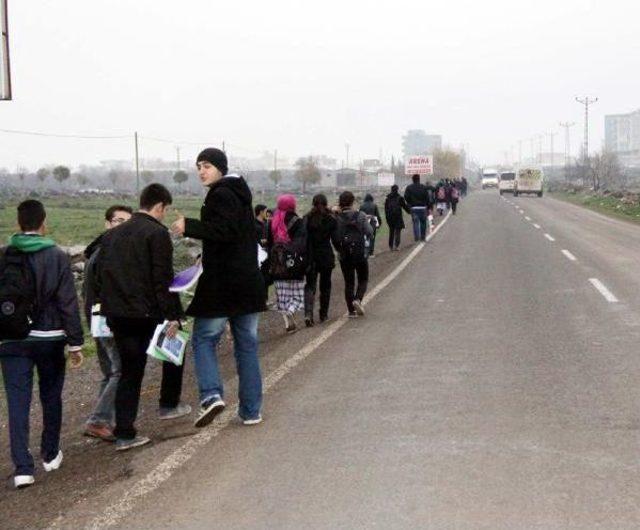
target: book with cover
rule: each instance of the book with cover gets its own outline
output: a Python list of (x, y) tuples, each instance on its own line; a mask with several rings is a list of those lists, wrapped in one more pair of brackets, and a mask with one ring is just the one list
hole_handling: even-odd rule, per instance
[(181, 330), (178, 331), (175, 337), (171, 338), (167, 337), (166, 333), (169, 323), (166, 321), (157, 326), (146, 353), (150, 356), (163, 361), (171, 362), (179, 366), (183, 363), (184, 355), (189, 338), (189, 334)]
[(183, 292), (188, 290), (196, 284), (203, 270), (202, 265), (199, 263), (180, 272), (175, 276), (169, 289), (172, 292)]

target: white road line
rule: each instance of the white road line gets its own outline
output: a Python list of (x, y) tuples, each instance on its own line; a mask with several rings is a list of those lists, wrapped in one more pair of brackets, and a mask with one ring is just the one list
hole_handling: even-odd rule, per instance
[(533, 224), (533, 226), (537, 229), (541, 229), (541, 226), (537, 224)]
[(589, 281), (600, 293), (609, 303), (616, 303), (620, 301), (617, 298), (601, 281), (595, 278), (590, 278)]
[(533, 220), (529, 217), (527, 216), (526, 216), (525, 219), (530, 222)]
[(554, 242), (555, 242), (555, 238), (554, 238), (550, 235), (546, 233), (544, 235), (549, 241)]
[(569, 251), (565, 249), (563, 249), (562, 252), (570, 261), (577, 261), (577, 258)]
[[(170, 479), (174, 472), (191, 459), (201, 447), (207, 444), (229, 425), (236, 415), (235, 407), (228, 407), (214, 422), (212, 426), (195, 435), (169, 455), (144, 477), (130, 487), (126, 495), (107, 507), (90, 523), (89, 528), (96, 530), (113, 526), (125, 517), (134, 507), (135, 502), (159, 488), (163, 483)], [(316, 338), (306, 345), (266, 377), (263, 384), (263, 389), (265, 393), (272, 389), (275, 385), (348, 322), (346, 313)], [(415, 258), (425, 247), (423, 243), (416, 246), (410, 254), (369, 293), (365, 297), (362, 303), (367, 304), (395, 279)], [(437, 225), (431, 234), (427, 238), (427, 242), (432, 239), (451, 216), (450, 211), (442, 222)], [(64, 519), (59, 518), (48, 528), (58, 528)]]

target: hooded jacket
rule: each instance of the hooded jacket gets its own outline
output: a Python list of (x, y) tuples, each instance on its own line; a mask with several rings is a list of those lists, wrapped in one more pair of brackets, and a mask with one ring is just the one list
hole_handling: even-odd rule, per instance
[(37, 234), (17, 234), (11, 237), (9, 245), (28, 255), (28, 260), (34, 274), (36, 289), (35, 311), (30, 334), (26, 341), (64, 341), (73, 349), (78, 349), (83, 343), (83, 332), (80, 319), (78, 300), (68, 256), (50, 239)]
[(382, 220), (379, 211), (378, 207), (375, 203), (372, 194), (367, 194), (359, 210), (365, 213), (366, 215), (371, 216), (376, 218), (378, 223), (374, 228), (374, 231), (382, 225)]
[(411, 211), (405, 200), (398, 191), (392, 191), (387, 196), (385, 202), (385, 215), (387, 223), (390, 227), (404, 229), (405, 227), (403, 216), (403, 209), (409, 214)]
[(201, 210), (200, 220), (189, 218), (185, 220), (185, 231), (184, 236), (202, 240), (203, 244), (202, 262), (203, 272), (197, 285), (194, 298), (187, 310), (187, 315), (205, 318), (234, 317), (266, 310), (265, 289), (262, 275), (258, 266), (256, 234), (251, 192), (245, 180), (237, 175), (227, 175), (210, 187)]

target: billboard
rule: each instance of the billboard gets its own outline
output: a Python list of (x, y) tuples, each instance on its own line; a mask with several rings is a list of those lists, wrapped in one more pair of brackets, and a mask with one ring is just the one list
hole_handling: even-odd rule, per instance
[(12, 100), (10, 71), (9, 50), (8, 19), (7, 6), (7, 0), (0, 0), (0, 27), (1, 31), (0, 38), (0, 100)]
[(394, 173), (386, 172), (379, 172), (378, 175), (378, 186), (383, 187), (390, 187), (395, 184), (395, 177)]
[(424, 175), (433, 175), (433, 156), (429, 155), (413, 155), (405, 158), (405, 175), (411, 175), (415, 174)]

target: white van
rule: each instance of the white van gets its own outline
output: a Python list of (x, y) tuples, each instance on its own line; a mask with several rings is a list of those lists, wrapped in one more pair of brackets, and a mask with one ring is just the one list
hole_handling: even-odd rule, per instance
[(482, 189), (493, 187), (494, 188), (498, 188), (498, 174), (497, 170), (493, 169), (484, 169), (482, 176)]
[(531, 194), (535, 194), (539, 197), (543, 197), (543, 189), (544, 177), (542, 169), (535, 167), (522, 167), (517, 170), (514, 191), (514, 196), (524, 193)]
[(514, 192), (516, 175), (515, 171), (507, 171), (500, 174), (499, 183), (498, 187), (500, 195), (507, 192), (512, 193)]

